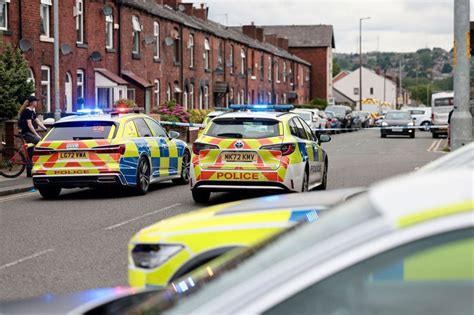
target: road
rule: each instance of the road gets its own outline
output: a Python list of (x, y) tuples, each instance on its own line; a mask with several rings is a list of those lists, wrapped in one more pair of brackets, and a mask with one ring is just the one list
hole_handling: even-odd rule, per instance
[[(153, 186), (148, 195), (140, 197), (103, 190), (75, 190), (63, 193), (59, 200), (51, 201), (42, 200), (37, 193), (27, 193), (0, 198), (0, 209), (0, 301), (33, 297), (49, 293), (59, 294), (93, 288), (127, 285), (127, 244), (132, 235), (142, 228), (161, 219), (200, 208), (194, 204), (188, 187), (163, 183)], [(403, 173), (411, 171), (443, 155), (429, 150), (435, 144), (429, 133), (417, 132), (417, 139), (401, 138), (381, 139), (375, 130), (366, 130), (359, 132), (335, 135), (330, 143), (326, 144), (330, 162), (328, 184), (330, 189), (347, 187), (368, 186), (380, 180)], [(222, 194), (213, 195), (211, 205), (241, 198), (238, 194)]]

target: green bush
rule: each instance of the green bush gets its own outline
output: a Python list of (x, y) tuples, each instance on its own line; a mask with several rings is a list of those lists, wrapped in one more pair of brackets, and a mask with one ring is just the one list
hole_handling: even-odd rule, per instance
[(120, 99), (116, 101), (115, 104), (116, 107), (127, 108), (133, 108), (137, 106), (135, 102), (133, 100), (125, 99)]
[(180, 122), (186, 123), (189, 122), (189, 114), (185, 111), (184, 107), (180, 105), (174, 99), (167, 102), (162, 105), (157, 109), (153, 110), (152, 113), (160, 114), (161, 121)]
[(211, 111), (209, 110), (204, 110), (194, 109), (189, 111), (190, 119), (189, 119), (191, 123), (199, 124), (203, 122), (206, 117)]
[(325, 110), (325, 109), (328, 105), (327, 100), (321, 99), (314, 99), (308, 104), (306, 104), (296, 105), (297, 108), (317, 109), (321, 110)]

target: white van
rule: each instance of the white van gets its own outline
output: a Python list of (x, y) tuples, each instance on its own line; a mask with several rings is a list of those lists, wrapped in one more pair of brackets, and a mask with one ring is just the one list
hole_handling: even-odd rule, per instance
[(429, 131), (431, 126), (432, 111), (431, 107), (413, 107), (409, 108), (405, 108), (410, 114), (414, 120), (415, 122), (415, 126), (419, 126), (421, 131)]
[(432, 116), (431, 120), (432, 124), (432, 128), (431, 130), (433, 138), (438, 138), (438, 136), (443, 134), (447, 136), (448, 130), (448, 119), (449, 113), (454, 107), (454, 92), (451, 91), (447, 92), (434, 93), (432, 96)]

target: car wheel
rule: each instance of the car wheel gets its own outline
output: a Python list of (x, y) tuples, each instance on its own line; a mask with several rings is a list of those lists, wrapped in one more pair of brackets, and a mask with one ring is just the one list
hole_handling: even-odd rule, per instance
[(415, 134), (414, 131), (411, 135), (410, 133), (410, 138), (415, 138)]
[(434, 133), (432, 133), (432, 137), (433, 139), (437, 139), (439, 137), (438, 134)]
[(186, 150), (183, 156), (182, 161), (182, 166), (181, 177), (178, 179), (174, 179), (171, 181), (175, 184), (180, 185), (188, 184), (190, 180), (190, 161), (191, 157), (189, 151)]
[(387, 135), (385, 134), (381, 134), (381, 138), (386, 138)]
[(427, 121), (426, 121), (422, 123), (421, 126), (423, 128), (420, 128), (420, 131), (429, 131), (430, 129), (431, 123)]
[(38, 190), (41, 196), (45, 199), (55, 199), (60, 195), (61, 191), (61, 187), (40, 187), (42, 188), (38, 188)]
[(137, 170), (137, 184), (135, 190), (138, 195), (145, 195), (148, 191), (150, 183), (150, 169), (148, 161), (144, 158), (142, 157), (139, 162)]
[(206, 203), (209, 201), (211, 192), (205, 190), (201, 190), (193, 189), (192, 192), (192, 196), (194, 201), (199, 204)]
[(326, 190), (327, 186), (327, 182), (328, 166), (328, 161), (326, 158), (325, 163), (323, 177), (321, 185), (320, 185), (315, 189), (318, 190)]

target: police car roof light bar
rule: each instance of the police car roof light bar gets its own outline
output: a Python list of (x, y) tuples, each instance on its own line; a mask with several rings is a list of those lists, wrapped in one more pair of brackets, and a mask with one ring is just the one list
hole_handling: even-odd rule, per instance
[(247, 110), (252, 111), (289, 111), (295, 108), (294, 107), (293, 105), (267, 105), (251, 104), (245, 105), (233, 104), (228, 107), (232, 109), (232, 110), (239, 111), (243, 111)]

